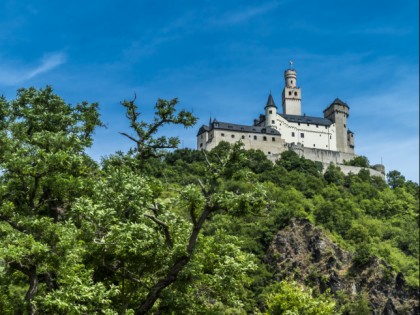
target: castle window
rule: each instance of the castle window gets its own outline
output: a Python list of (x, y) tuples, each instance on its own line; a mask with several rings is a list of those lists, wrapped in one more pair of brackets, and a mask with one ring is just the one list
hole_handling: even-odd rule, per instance
[(257, 140), (257, 136), (254, 135), (254, 140)]
[(203, 135), (201, 135), (200, 138), (203, 139)]
[(289, 96), (293, 95), (292, 94), (291, 90), (290, 92), (289, 90)]
[(246, 136), (242, 135), (242, 139), (245, 139), (245, 137)]
[(346, 124), (344, 124), (344, 128), (346, 128)]
[(203, 143), (200, 143), (200, 148), (203, 147)]
[(268, 154), (270, 155), (271, 153), (269, 150)]
[(267, 141), (267, 137), (265, 136), (263, 136), (263, 141)]
[(296, 96), (299, 94), (295, 91), (294, 94)]
[(325, 126), (325, 129), (327, 129), (327, 126)]
[(292, 137), (295, 137), (295, 133), (293, 131), (292, 133)]
[(317, 123), (316, 128), (318, 128), (318, 124)]
[(272, 114), (272, 110), (271, 111), (270, 109), (269, 114)]
[(330, 134), (330, 139), (332, 139), (331, 135)]
[(275, 141), (275, 137), (272, 137), (272, 141)]
[(315, 147), (315, 144), (313, 144), (313, 147)]
[(298, 122), (299, 127), (300, 126), (300, 122)]
[(233, 134), (232, 133), (231, 138), (235, 138), (235, 135)]
[(310, 126), (309, 122), (308, 124), (307, 122), (307, 126)]
[(302, 138), (304, 138), (304, 133), (301, 133), (300, 136)]
[(224, 137), (225, 136), (224, 133), (221, 133), (221, 136)]
[(275, 121), (273, 120), (270, 122), (273, 124), (275, 124)]

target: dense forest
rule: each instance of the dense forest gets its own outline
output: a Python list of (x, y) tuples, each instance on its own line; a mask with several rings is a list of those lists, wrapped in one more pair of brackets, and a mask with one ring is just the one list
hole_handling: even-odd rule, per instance
[[(274, 277), (275, 267), (266, 256), (274, 237), (294, 220), (304, 220), (318, 229), (342, 249), (351, 253), (351, 266), (346, 277), (376, 258), (385, 267), (390, 278), (398, 274), (412, 292), (419, 292), (419, 186), (396, 171), (387, 172), (387, 182), (363, 169), (357, 174), (344, 175), (338, 166), (331, 165), (324, 171), (322, 164), (305, 159), (292, 152), (285, 152), (276, 163), (270, 162), (261, 151), (243, 150), (241, 145), (222, 143), (210, 152), (176, 148), (180, 141), (175, 137), (157, 136), (160, 126), (170, 124), (192, 127), (197, 119), (187, 111), (177, 111), (177, 100), (158, 100), (154, 120), (147, 122), (142, 120), (134, 100), (122, 102), (132, 132), (120, 134), (131, 139), (133, 146), (128, 152), (117, 152), (96, 163), (85, 151), (92, 145), (95, 129), (102, 127), (97, 104), (81, 103), (74, 106), (66, 103), (48, 87), (44, 89), (20, 89), (15, 100), (0, 99), (0, 314), (368, 314), (375, 311), (368, 295), (361, 289), (353, 296), (321, 289), (307, 278), (299, 277), (299, 269)], [(351, 165), (369, 166), (368, 158), (358, 157)]]

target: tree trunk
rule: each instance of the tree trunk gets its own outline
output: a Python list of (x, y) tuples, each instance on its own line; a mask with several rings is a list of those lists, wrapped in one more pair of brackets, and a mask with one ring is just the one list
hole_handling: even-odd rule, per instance
[(28, 276), (29, 276), (29, 288), (26, 294), (25, 299), (28, 315), (32, 315), (36, 314), (36, 309), (32, 302), (37, 292), (39, 283), (37, 273), (36, 266), (31, 266)]
[(201, 229), (205, 221), (210, 213), (212, 209), (206, 205), (203, 212), (198, 221), (194, 226), (191, 234), (187, 248), (187, 255), (179, 258), (169, 270), (166, 276), (158, 281), (150, 290), (145, 300), (138, 310), (136, 311), (135, 315), (144, 315), (148, 313), (155, 303), (160, 296), (162, 290), (169, 286), (177, 280), (178, 275), (183, 268), (187, 265), (191, 258), (196, 245), (198, 236)]

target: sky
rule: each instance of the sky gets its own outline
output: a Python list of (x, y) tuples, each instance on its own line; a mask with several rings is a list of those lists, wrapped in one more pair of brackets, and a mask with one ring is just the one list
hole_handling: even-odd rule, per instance
[(419, 0), (365, 0), (339, 1), (335, 0), (213, 1), (117, 1), (113, 0), (91, 1), (23, 1), (1, 0), (0, 5), (0, 93), (10, 100), (15, 98), (17, 89), (27, 87), (43, 88), (48, 84), (67, 102), (73, 104), (84, 101), (99, 103), (101, 116), (107, 127), (97, 130), (94, 143), (88, 153), (97, 160), (119, 150), (126, 151), (132, 144), (118, 132), (129, 132), (129, 125), (120, 101), (136, 97), (143, 120), (152, 120), (157, 99), (179, 98), (179, 108), (192, 111), (200, 119), (194, 128), (165, 127), (162, 134), (181, 137), (181, 147), (196, 148), (196, 132), (202, 124), (207, 124), (210, 116), (226, 122), (249, 124), (263, 111), (270, 90), (277, 105), (281, 108), (281, 94), (284, 84), (283, 73), (292, 59), (298, 76), (297, 83), (302, 89), (302, 110), (306, 115), (322, 117), (322, 112), (337, 96), (350, 106), (349, 128), (355, 133), (356, 154), (368, 157), (371, 164), (383, 163), (387, 171), (398, 170), (408, 179), (419, 182)]

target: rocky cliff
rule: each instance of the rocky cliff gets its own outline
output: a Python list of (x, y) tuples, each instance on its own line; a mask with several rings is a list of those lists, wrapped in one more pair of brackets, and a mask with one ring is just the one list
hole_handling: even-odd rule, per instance
[(321, 292), (328, 290), (339, 300), (351, 301), (363, 294), (367, 299), (373, 314), (382, 314), (386, 315), (399, 314), (419, 314), (419, 291), (406, 285), (403, 275), (395, 271), (383, 261), (375, 257), (371, 257), (363, 266), (353, 264), (352, 254), (332, 242), (322, 230), (311, 224), (308, 220), (294, 218), (288, 226), (277, 233), (270, 246), (266, 258), (267, 262), (274, 267), (276, 280), (281, 280), (285, 278), (290, 278), (317, 289)]

